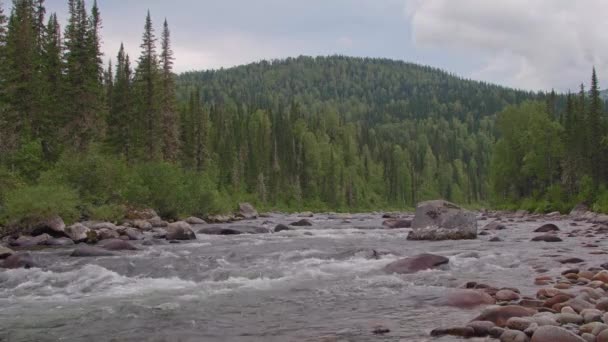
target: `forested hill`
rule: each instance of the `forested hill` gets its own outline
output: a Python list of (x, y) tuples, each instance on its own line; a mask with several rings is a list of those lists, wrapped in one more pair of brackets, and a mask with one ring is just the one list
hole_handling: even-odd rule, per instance
[(258, 108), (277, 108), (294, 102), (311, 111), (320, 111), (329, 106), (341, 112), (348, 119), (362, 119), (374, 123), (411, 118), (421, 118), (429, 116), (464, 119), (470, 113), (474, 119), (495, 114), (509, 104), (518, 103), (534, 97), (533, 93), (515, 90), (487, 83), (463, 79), (436, 68), (387, 59), (363, 58), (338, 56), (322, 57), (302, 57), (280, 60), (266, 61), (225, 69), (184, 73), (177, 78), (182, 97), (186, 94), (185, 90), (200, 87), (203, 100), (213, 102), (230, 101)]
[(194, 166), (204, 170), (205, 157), (219, 167), (220, 187), (234, 193), (244, 192), (255, 194), (259, 201), (272, 205), (305, 206), (316, 208), (364, 208), (394, 206), (410, 206), (422, 199), (443, 197), (460, 203), (475, 203), (486, 200), (489, 194), (489, 167), (494, 140), (494, 115), (509, 105), (536, 98), (536, 94), (459, 78), (438, 69), (392, 60), (334, 56), (330, 57), (302, 57), (256, 63), (224, 70), (191, 72), (177, 76), (178, 94), (185, 104), (182, 120), (183, 143)]

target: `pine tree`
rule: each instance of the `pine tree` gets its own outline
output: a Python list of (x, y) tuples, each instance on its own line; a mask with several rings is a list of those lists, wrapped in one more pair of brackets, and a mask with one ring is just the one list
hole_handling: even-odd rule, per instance
[(137, 117), (143, 125), (143, 129), (138, 135), (141, 144), (141, 148), (145, 159), (152, 160), (161, 159), (162, 145), (160, 106), (159, 100), (160, 96), (159, 68), (158, 57), (156, 51), (156, 39), (151, 19), (150, 12), (148, 12), (145, 23), (143, 39), (141, 46), (141, 53), (135, 75), (135, 87), (137, 99)]
[(176, 108), (175, 83), (173, 72), (173, 63), (174, 59), (170, 39), (170, 32), (167, 20), (165, 19), (162, 32), (161, 43), (162, 50), (160, 56), (162, 69), (161, 72), (161, 91), (160, 93), (162, 97), (160, 105), (162, 124), (162, 134), (163, 156), (165, 160), (175, 161), (178, 155), (179, 143), (179, 120)]
[(100, 23), (98, 10), (95, 5), (91, 18), (88, 16), (83, 0), (69, 0), (69, 17), (64, 36), (65, 51), (64, 53), (66, 88), (65, 98), (70, 99), (64, 103), (65, 113), (67, 124), (65, 128), (65, 136), (71, 146), (81, 151), (86, 150), (90, 143), (97, 138), (103, 130), (103, 122), (101, 118), (105, 107), (103, 101), (102, 69), (99, 48), (99, 33)]
[(134, 105), (132, 94), (132, 72), (130, 64), (129, 57), (126, 53), (122, 43), (117, 56), (117, 60), (112, 89), (111, 102), (107, 118), (107, 125), (108, 129), (106, 139), (107, 144), (111, 151), (126, 158), (129, 161), (131, 161), (134, 142), (134, 129), (138, 123), (133, 121)]
[(603, 127), (602, 116), (602, 101), (600, 97), (599, 86), (595, 68), (592, 71), (591, 86), (589, 92), (589, 108), (587, 116), (588, 133), (587, 136), (588, 140), (587, 144), (588, 150), (588, 160), (592, 178), (593, 178), (597, 185), (602, 181), (602, 177), (604, 172), (605, 160), (602, 150)]
[(63, 89), (62, 39), (60, 26), (56, 14), (51, 14), (46, 27), (43, 43), (41, 68), (44, 99), (42, 108), (40, 110), (44, 116), (40, 128), (44, 152), (47, 159), (54, 159), (58, 157), (61, 148), (60, 141), (59, 130), (65, 122), (61, 120)]

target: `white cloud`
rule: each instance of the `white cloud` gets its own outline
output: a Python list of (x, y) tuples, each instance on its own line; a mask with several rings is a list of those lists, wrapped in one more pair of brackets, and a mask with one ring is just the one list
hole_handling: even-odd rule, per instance
[(519, 0), (499, 1), (477, 0), (412, 0), (407, 3), (406, 12), (411, 22), (413, 40), (418, 48), (434, 47), (472, 54), (471, 58), (482, 58), (484, 66), (469, 76), (512, 86), (533, 89), (575, 89), (577, 84), (588, 79), (593, 65), (597, 68), (600, 79), (608, 77), (608, 23), (604, 18), (608, 10), (608, 1), (600, 0), (577, 1), (563, 0)]

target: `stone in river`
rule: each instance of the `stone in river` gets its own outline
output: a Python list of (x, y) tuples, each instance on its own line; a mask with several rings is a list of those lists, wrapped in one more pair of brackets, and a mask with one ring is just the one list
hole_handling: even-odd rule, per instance
[(283, 231), (287, 231), (292, 229), (287, 226), (287, 225), (282, 224), (279, 224), (274, 228), (274, 232), (277, 233)]
[(12, 269), (23, 268), (27, 269), (37, 267), (37, 266), (32, 257), (30, 253), (21, 253), (17, 254), (13, 254), (4, 259), (2, 266), (3, 268)]
[(505, 330), (501, 336), (500, 337), (500, 342), (528, 342), (529, 340), (528, 336), (523, 332), (522, 331), (514, 330)]
[(465, 210), (454, 204), (443, 200), (421, 202), (417, 207), (414, 219), (412, 223), (412, 230), (408, 235), (407, 240), (444, 240), (475, 239), (477, 236), (477, 222), (476, 215), (472, 212)]
[(196, 240), (196, 235), (192, 230), (190, 224), (183, 221), (178, 221), (180, 222), (175, 222), (168, 225), (166, 229), (167, 233), (166, 238), (168, 240)]
[(559, 262), (563, 264), (580, 263), (584, 262), (584, 260), (576, 257), (569, 257), (571, 258), (566, 258), (558, 260)]
[(442, 303), (448, 306), (456, 307), (464, 309), (470, 309), (482, 305), (488, 305), (495, 304), (495, 299), (491, 296), (483, 291), (479, 290), (460, 290), (455, 292), (449, 293), (445, 299)]
[(475, 331), (472, 327), (469, 326), (465, 327), (461, 327), (441, 328), (435, 329), (431, 331), (431, 336), (436, 337), (446, 336), (446, 335), (462, 337), (467, 338), (475, 337)]
[(536, 310), (515, 305), (511, 305), (507, 306), (493, 307), (484, 310), (480, 315), (473, 319), (473, 321), (490, 321), (500, 327), (505, 327), (508, 320), (512, 317), (527, 317), (531, 316), (536, 313)]
[(382, 225), (388, 228), (394, 229), (403, 228), (410, 228), (412, 224), (412, 220), (404, 219), (388, 219), (383, 222)]
[(85, 245), (79, 245), (72, 253), (70, 256), (75, 257), (91, 257), (112, 256), (116, 254), (108, 250), (103, 248)]
[(553, 235), (540, 235), (542, 236), (537, 236), (532, 239), (531, 241), (536, 242), (541, 242), (539, 241), (548, 242), (559, 242), (563, 241), (562, 239), (557, 236)]
[(407, 274), (429, 269), (433, 269), (446, 264), (450, 261), (448, 258), (442, 256), (430, 254), (422, 254), (398, 260), (389, 264), (385, 267), (385, 271), (392, 273)]
[(290, 224), (292, 226), (311, 226), (313, 225), (311, 221), (306, 219), (302, 219), (298, 221)]
[(540, 233), (544, 233), (557, 231), (561, 230), (554, 224), (548, 223), (550, 224), (546, 224), (536, 229), (534, 232)]
[(238, 216), (243, 218), (246, 219), (255, 219), (259, 217), (259, 215), (256, 209), (249, 203), (240, 203), (239, 205), (239, 209)]

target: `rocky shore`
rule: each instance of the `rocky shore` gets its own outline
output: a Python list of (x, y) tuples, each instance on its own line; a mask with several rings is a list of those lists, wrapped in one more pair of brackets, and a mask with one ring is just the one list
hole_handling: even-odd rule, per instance
[[(509, 239), (510, 230), (525, 223), (525, 242), (544, 251), (537, 263), (533, 263), (528, 285), (508, 283), (508, 277), (495, 282), (465, 277), (468, 282), (451, 285), (448, 293), (434, 304), (478, 314), (472, 320), (466, 319), (461, 324), (436, 327), (428, 330), (429, 338), (448, 339), (482, 338), (509, 341), (608, 341), (608, 262), (599, 261), (602, 254), (608, 254), (601, 244), (603, 238), (608, 232), (608, 216), (590, 212), (583, 207), (577, 207), (568, 216), (557, 213), (541, 215), (518, 212), (481, 211), (473, 214), (443, 200), (422, 203), (414, 215), (406, 213), (372, 213), (379, 221), (377, 229), (406, 229), (396, 233), (408, 235), (408, 240), (439, 240), (477, 239), (477, 244), (493, 246)], [(320, 224), (313, 213), (302, 213), (278, 224), (272, 219), (259, 214), (252, 206), (244, 203), (234, 215), (201, 218), (191, 217), (175, 222), (165, 222), (152, 210), (133, 211), (124, 222), (81, 222), (67, 227), (59, 217), (46, 220), (29, 229), (27, 234), (14, 234), (3, 238), (0, 247), (0, 266), (9, 269), (38, 267), (32, 254), (39, 249), (60, 248), (66, 250), (65, 258), (87, 258), (127, 255), (154, 245), (174, 244), (197, 239), (197, 234), (218, 235), (269, 234), (304, 229)], [(377, 272), (407, 278), (431, 270), (443, 272), (455, 266), (453, 254), (429, 253), (424, 241), (416, 242), (420, 246), (419, 254), (403, 251), (403, 256), (376, 267)], [(367, 259), (382, 261), (387, 252), (379, 246), (365, 254)], [(328, 214), (326, 219), (338, 221), (346, 225), (355, 220), (348, 214)], [(390, 336), (392, 327), (380, 325), (373, 327), (373, 334)], [(559, 243), (570, 240), (580, 246), (573, 250), (564, 250)], [(476, 251), (470, 250), (470, 258), (478, 258)], [(461, 251), (458, 258), (465, 258)]]

